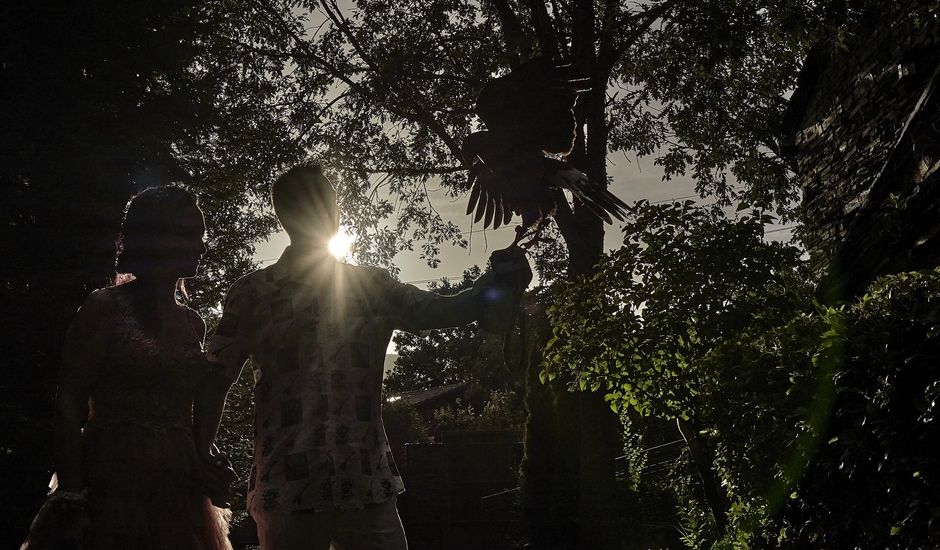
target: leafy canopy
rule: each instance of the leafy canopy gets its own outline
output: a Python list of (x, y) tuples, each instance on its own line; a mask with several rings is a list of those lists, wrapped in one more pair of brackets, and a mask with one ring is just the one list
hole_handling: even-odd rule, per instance
[(388, 264), (396, 251), (418, 247), (432, 266), (443, 243), (464, 244), (461, 228), (441, 216), (426, 194), (428, 185), (442, 187), (449, 196), (460, 197), (466, 190), (459, 143), (480, 125), (472, 110), (477, 93), (489, 79), (536, 55), (550, 55), (572, 63), (592, 80), (594, 92), (583, 97), (577, 115), (591, 130), (582, 137), (584, 169), (603, 178), (608, 153), (652, 157), (666, 168), (666, 178), (691, 175), (703, 194), (714, 194), (727, 203), (739, 196), (787, 217), (797, 189), (778, 151), (777, 127), (802, 58), (812, 40), (851, 11), (824, 3), (800, 3), (788, 1), (662, 0), (658, 2), (572, 1), (543, 2), (430, 0), (425, 2), (376, 0), (270, 1), (213, 2), (224, 24), (206, 39), (212, 53), (204, 62), (231, 80), (218, 97), (234, 99), (244, 87), (257, 93), (241, 107), (262, 111), (244, 121), (244, 130), (253, 133), (270, 125), (284, 125), (294, 144), (332, 164), (347, 219), (360, 235), (358, 255), (371, 263)]
[(624, 246), (602, 258), (595, 275), (558, 286), (554, 303), (548, 310), (554, 336), (547, 345), (543, 378), (562, 377), (579, 389), (604, 390), (613, 408), (631, 407), (642, 414), (685, 418), (699, 408), (699, 393), (713, 388), (713, 374), (701, 369), (698, 362), (719, 342), (746, 334), (756, 334), (791, 318), (809, 303), (809, 279), (797, 247), (763, 240), (763, 226), (772, 220), (756, 209), (730, 219), (717, 207), (694, 207), (692, 202), (657, 205), (641, 201), (632, 206), (624, 231)]

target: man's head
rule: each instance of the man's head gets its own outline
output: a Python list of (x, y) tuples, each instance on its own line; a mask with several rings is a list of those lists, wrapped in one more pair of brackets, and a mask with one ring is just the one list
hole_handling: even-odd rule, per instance
[(325, 247), (339, 229), (339, 215), (337, 207), (335, 190), (325, 176), (319, 163), (307, 162), (291, 168), (278, 177), (273, 184), (271, 191), (273, 207), (277, 217), (294, 244), (321, 247)]

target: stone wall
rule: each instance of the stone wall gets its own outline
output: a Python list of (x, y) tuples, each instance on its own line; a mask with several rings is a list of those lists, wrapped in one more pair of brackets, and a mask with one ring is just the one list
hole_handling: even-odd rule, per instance
[(937, 258), (916, 258), (932, 238), (940, 221), (935, 212), (940, 127), (937, 123), (937, 70), (940, 65), (940, 46), (936, 2), (888, 2), (882, 12), (856, 25), (842, 37), (816, 46), (808, 57), (787, 113), (784, 132), (794, 158), (803, 191), (802, 215), (805, 226), (804, 240), (810, 252), (812, 265), (829, 287), (828, 291), (843, 296), (857, 294), (872, 278), (880, 274), (937, 264)]

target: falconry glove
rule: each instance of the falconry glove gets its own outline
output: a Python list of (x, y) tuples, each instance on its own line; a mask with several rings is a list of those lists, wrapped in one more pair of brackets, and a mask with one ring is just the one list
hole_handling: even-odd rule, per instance
[(476, 317), (480, 327), (488, 332), (496, 334), (505, 334), (516, 319), (519, 303), (533, 276), (525, 252), (517, 246), (512, 246), (506, 249), (495, 251), (490, 257), (491, 269), (484, 276), (488, 280), (482, 281), (474, 303)]

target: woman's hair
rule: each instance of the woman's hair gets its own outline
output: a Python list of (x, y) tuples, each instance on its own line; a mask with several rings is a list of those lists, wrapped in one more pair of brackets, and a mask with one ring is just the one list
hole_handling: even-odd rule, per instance
[[(158, 237), (178, 228), (181, 216), (186, 212), (200, 212), (194, 195), (184, 189), (173, 186), (148, 187), (132, 197), (127, 203), (124, 214), (121, 233), (116, 244), (115, 270), (116, 274), (115, 283), (119, 284), (130, 279), (127, 275), (139, 276), (153, 267), (155, 258), (159, 258)], [(181, 292), (185, 298), (185, 288)]]

